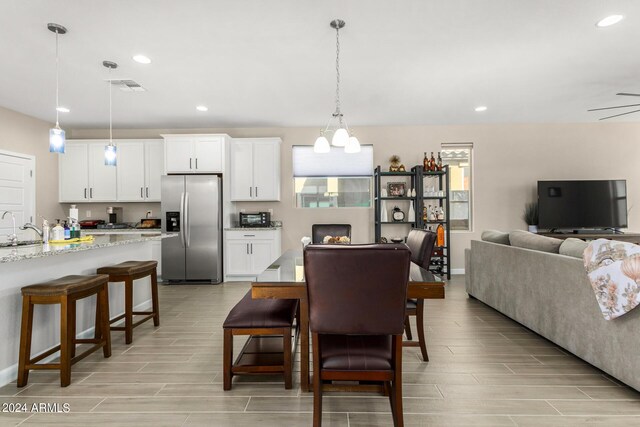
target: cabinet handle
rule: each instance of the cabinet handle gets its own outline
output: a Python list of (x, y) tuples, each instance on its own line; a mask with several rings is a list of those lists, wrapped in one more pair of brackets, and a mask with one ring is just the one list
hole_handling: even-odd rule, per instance
[(92, 191), (93, 193), (93, 188), (90, 188), (90, 198), (93, 198)]
[(141, 187), (140, 192), (140, 196), (141, 198), (145, 197), (143, 195), (143, 187)]
[(86, 200), (87, 196), (87, 188), (84, 188), (84, 197)]
[(197, 171), (198, 167), (198, 158), (195, 158), (195, 168)]
[(255, 190), (256, 190), (255, 193), (256, 199), (258, 196), (258, 188), (256, 185)]
[(255, 235), (244, 235), (244, 237), (255, 237)]
[(250, 197), (253, 197), (253, 187), (250, 187)]
[(248, 255), (249, 253), (249, 244), (246, 244), (247, 252)]
[(146, 196), (148, 199), (149, 195), (149, 189), (150, 188), (146, 187)]
[(253, 247), (251, 242), (250, 247), (250, 251), (252, 255), (253, 253)]
[(190, 157), (190, 167), (188, 168), (192, 169), (192, 160)]

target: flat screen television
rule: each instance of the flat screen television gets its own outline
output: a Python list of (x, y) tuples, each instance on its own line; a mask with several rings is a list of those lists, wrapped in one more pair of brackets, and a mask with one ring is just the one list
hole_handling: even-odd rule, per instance
[(575, 229), (586, 228), (591, 229), (624, 228), (628, 227), (627, 218), (627, 201), (626, 180), (576, 180), (572, 181), (538, 181), (539, 228), (546, 229)]

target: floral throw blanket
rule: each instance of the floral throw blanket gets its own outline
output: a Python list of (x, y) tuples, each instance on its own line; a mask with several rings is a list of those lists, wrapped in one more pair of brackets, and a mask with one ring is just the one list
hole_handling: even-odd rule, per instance
[(602, 313), (606, 320), (612, 320), (627, 313), (640, 304), (640, 246), (635, 244), (613, 241), (605, 239), (598, 239), (590, 243), (583, 253), (583, 260), (586, 271)]

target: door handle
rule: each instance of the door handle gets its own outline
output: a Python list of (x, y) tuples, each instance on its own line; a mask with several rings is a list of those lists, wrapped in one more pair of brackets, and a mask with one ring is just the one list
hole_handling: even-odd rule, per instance
[(250, 247), (250, 253), (253, 254), (253, 247), (251, 242)]
[(253, 197), (253, 187), (250, 186), (250, 197)]
[(87, 188), (84, 188), (84, 197), (86, 200), (87, 196)]
[(190, 163), (189, 169), (192, 169), (192, 158), (190, 158), (189, 165)]
[(90, 198), (93, 198), (92, 191), (93, 193), (93, 188), (90, 188)]
[(141, 187), (140, 190), (140, 196), (141, 198), (145, 197), (143, 195), (143, 187)]
[(190, 245), (190, 228), (189, 207), (189, 194), (187, 191), (185, 194), (185, 203), (184, 201), (185, 207), (185, 220), (186, 224), (185, 229), (185, 233), (186, 247), (188, 248)]
[(184, 206), (185, 192), (181, 193), (180, 206), (179, 214), (180, 228), (180, 237), (183, 249), (185, 246), (186, 248), (185, 233), (184, 210)]
[(257, 199), (258, 196), (258, 188), (256, 185), (255, 190), (255, 195)]
[(149, 195), (149, 189), (150, 188), (146, 187), (146, 196), (148, 199)]
[(249, 244), (246, 244), (247, 255), (248, 253), (249, 255)]
[(197, 171), (198, 167), (198, 158), (195, 158), (195, 168)]

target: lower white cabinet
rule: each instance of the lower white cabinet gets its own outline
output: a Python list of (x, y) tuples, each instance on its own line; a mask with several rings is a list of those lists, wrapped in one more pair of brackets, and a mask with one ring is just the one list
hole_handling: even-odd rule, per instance
[(225, 230), (224, 253), (225, 281), (255, 281), (258, 275), (264, 271), (267, 267), (281, 255), (281, 229), (254, 229), (248, 228), (245, 230)]

